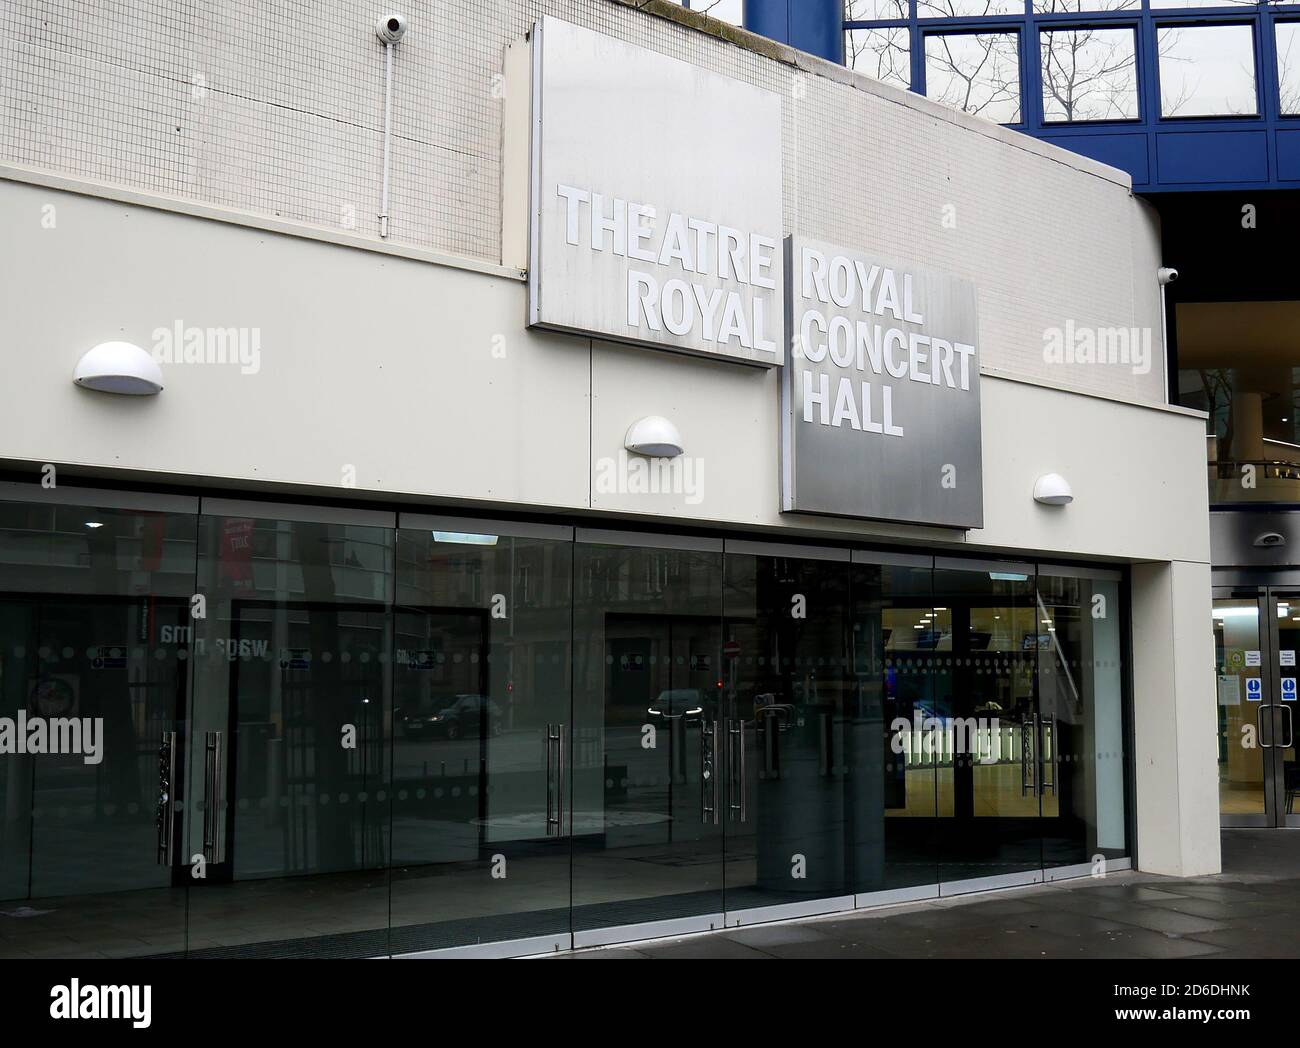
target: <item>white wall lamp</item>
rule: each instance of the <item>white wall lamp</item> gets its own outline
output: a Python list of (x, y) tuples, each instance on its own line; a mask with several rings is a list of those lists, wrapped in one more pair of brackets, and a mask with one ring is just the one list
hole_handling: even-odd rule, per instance
[(629, 451), (649, 457), (660, 458), (673, 458), (681, 455), (684, 450), (681, 435), (674, 424), (663, 416), (652, 415), (640, 419), (632, 424), (625, 435), (625, 448)]
[(74, 369), (73, 380), (78, 386), (102, 392), (131, 395), (155, 395), (164, 388), (160, 366), (146, 350), (130, 342), (112, 341), (96, 345), (82, 356)]
[(1056, 473), (1049, 473), (1038, 477), (1034, 485), (1033, 496), (1034, 500), (1042, 505), (1061, 506), (1071, 503), (1074, 498), (1071, 487), (1064, 477)]

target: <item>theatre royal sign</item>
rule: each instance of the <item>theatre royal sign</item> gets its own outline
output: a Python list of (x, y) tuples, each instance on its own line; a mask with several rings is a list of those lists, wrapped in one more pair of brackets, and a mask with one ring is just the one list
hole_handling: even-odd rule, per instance
[(782, 511), (970, 528), (983, 525), (976, 292), (971, 282), (864, 251), (783, 235), (781, 101), (777, 94), (547, 16), (532, 31), (530, 108), (529, 325), (708, 358), (784, 370), (780, 378)]
[(782, 133), (780, 97), (751, 85), (553, 18), (544, 18), (535, 25), (532, 54), (532, 212), (530, 216), (529, 324), (696, 355), (770, 367), (783, 363)]

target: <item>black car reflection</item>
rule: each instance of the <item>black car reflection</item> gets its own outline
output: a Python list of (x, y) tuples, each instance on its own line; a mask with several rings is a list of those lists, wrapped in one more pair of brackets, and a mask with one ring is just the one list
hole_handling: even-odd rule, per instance
[(706, 702), (703, 692), (699, 689), (669, 689), (662, 692), (647, 708), (647, 714), (650, 723), (674, 721), (678, 720), (697, 721), (705, 718), (706, 710)]
[(459, 694), (452, 696), (434, 697), (421, 702), (418, 707), (409, 710), (397, 709), (393, 715), (399, 732), (407, 737), (441, 737), (453, 740), (466, 736), (473, 736), (485, 733), (494, 737), (500, 735), (502, 730), (502, 713), (499, 706), (489, 698), (475, 694)]

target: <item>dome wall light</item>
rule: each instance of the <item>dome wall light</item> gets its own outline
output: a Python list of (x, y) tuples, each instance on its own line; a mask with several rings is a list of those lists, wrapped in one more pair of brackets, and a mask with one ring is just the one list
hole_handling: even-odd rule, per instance
[(131, 395), (155, 395), (163, 389), (162, 373), (158, 363), (142, 348), (129, 342), (113, 341), (96, 345), (82, 356), (74, 369), (73, 380), (78, 386), (102, 392)]
[(632, 452), (654, 458), (673, 458), (681, 455), (684, 449), (680, 433), (672, 422), (662, 416), (652, 415), (640, 419), (632, 424), (625, 435), (625, 448)]
[(1045, 505), (1059, 506), (1066, 505), (1072, 502), (1074, 497), (1071, 487), (1064, 477), (1056, 473), (1049, 473), (1041, 476), (1036, 480), (1033, 492), (1033, 497), (1035, 501)]

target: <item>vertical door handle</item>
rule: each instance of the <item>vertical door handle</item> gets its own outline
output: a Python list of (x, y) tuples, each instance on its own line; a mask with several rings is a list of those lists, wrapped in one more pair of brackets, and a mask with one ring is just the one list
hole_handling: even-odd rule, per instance
[(546, 813), (545, 832), (546, 836), (559, 836), (560, 817), (557, 813), (557, 796), (559, 792), (557, 778), (557, 750), (560, 737), (559, 724), (546, 724), (545, 746), (546, 760)]
[(223, 861), (223, 837), (221, 823), (221, 815), (223, 786), (222, 765), (223, 758), (222, 745), (222, 731), (207, 731), (205, 735), (205, 798), (203, 828), (203, 852), (205, 861), (214, 864)]
[(1294, 744), (1294, 728), (1291, 708), (1283, 702), (1277, 705), (1287, 715), (1287, 725), (1288, 731), (1286, 740), (1279, 744), (1282, 749), (1291, 748)]
[(556, 808), (556, 823), (555, 836), (564, 836), (565, 797), (566, 789), (566, 765), (565, 724), (556, 724), (557, 773)]
[(716, 747), (718, 724), (717, 720), (703, 720), (701, 724), (701, 744), (700, 767), (701, 793), (701, 822), (707, 824), (711, 823), (717, 825), (719, 821), (718, 796), (717, 752)]
[(1022, 796), (1026, 795), (1032, 790), (1037, 791), (1037, 761), (1035, 739), (1037, 731), (1037, 714), (1030, 714), (1021, 723), (1021, 746)]
[(1257, 731), (1259, 738), (1259, 747), (1262, 749), (1268, 749), (1273, 748), (1274, 744), (1272, 740), (1273, 736), (1272, 727), (1272, 717), (1269, 718), (1270, 724), (1270, 741), (1266, 743), (1263, 741), (1264, 737), (1262, 722), (1262, 711), (1265, 709), (1272, 709), (1272, 704), (1262, 703), (1256, 707), (1256, 719)]
[[(1040, 716), (1038, 720), (1038, 727), (1041, 734), (1039, 741), (1040, 762), (1039, 767), (1040, 795), (1045, 794), (1049, 787), (1053, 796), (1057, 796), (1057, 781), (1059, 770), (1056, 725), (1056, 718), (1054, 713), (1049, 716), (1046, 726)], [(1051, 771), (1051, 780), (1047, 781), (1047, 769), (1050, 765)]]
[(727, 722), (728, 747), (729, 819), (743, 823), (747, 821), (745, 735), (745, 721), (739, 718)]
[(819, 716), (819, 774), (823, 777), (831, 777), (833, 766), (833, 731), (830, 714), (822, 712)]
[(172, 859), (174, 828), (176, 765), (176, 732), (162, 732), (159, 753), (159, 775), (156, 814), (157, 836), (157, 849), (156, 860), (159, 865), (170, 866)]

